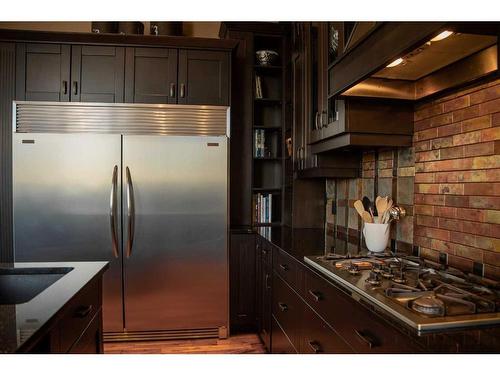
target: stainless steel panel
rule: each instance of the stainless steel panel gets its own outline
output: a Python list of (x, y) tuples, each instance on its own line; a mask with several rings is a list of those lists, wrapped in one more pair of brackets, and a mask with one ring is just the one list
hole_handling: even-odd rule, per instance
[[(23, 134), (15, 133), (13, 137), (13, 186), (14, 232), (14, 255), (17, 262), (46, 261), (90, 261), (105, 260), (110, 262), (110, 268), (104, 275), (103, 310), (105, 331), (121, 331), (123, 326), (122, 279), (121, 280), (122, 257), (115, 258), (113, 254), (112, 231), (110, 227), (110, 209), (115, 213), (117, 223), (121, 222), (120, 210), (110, 208), (110, 202), (114, 166), (121, 166), (121, 135), (63, 134)], [(117, 174), (116, 195), (121, 196), (121, 173), (118, 167)], [(121, 245), (121, 231), (117, 225), (117, 250)]]
[(14, 111), (16, 118), (13, 129), (18, 132), (53, 133), (63, 133), (67, 132), (137, 134), (180, 135), (195, 135), (210, 136), (229, 135), (229, 108), (221, 106), (149, 104), (123, 104), (89, 103), (27, 102), (14, 102)]
[[(129, 168), (132, 182), (135, 211), (134, 237), (130, 257), (124, 259), (125, 300), (125, 326), (128, 331), (145, 331), (206, 328), (227, 326), (228, 314), (227, 249), (227, 191), (228, 187), (227, 166), (227, 137), (193, 137), (123, 136), (123, 168)], [(124, 242), (131, 235), (124, 224)], [(122, 205), (125, 212), (127, 205), (126, 196)]]

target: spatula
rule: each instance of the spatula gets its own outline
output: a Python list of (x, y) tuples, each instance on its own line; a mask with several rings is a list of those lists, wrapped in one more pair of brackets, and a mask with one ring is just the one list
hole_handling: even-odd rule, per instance
[(382, 221), (381, 221), (384, 216), (385, 212), (387, 209), (387, 200), (384, 198), (379, 197), (381, 196), (377, 196), (376, 201), (376, 206), (378, 213), (379, 223), (382, 223)]

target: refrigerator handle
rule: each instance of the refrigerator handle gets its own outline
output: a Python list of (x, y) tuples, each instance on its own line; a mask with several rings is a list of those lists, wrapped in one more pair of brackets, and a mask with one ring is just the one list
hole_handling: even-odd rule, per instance
[(110, 222), (112, 242), (112, 248), (115, 259), (119, 257), (118, 249), (118, 242), (116, 225), (117, 215), (117, 183), (118, 167), (119, 166), (115, 165), (113, 170), (112, 179), (112, 183), (110, 197)]
[(126, 169), (127, 191), (127, 207), (128, 229), (128, 236), (126, 250), (126, 257), (128, 258), (131, 256), (134, 238), (135, 226), (135, 203), (133, 186), (129, 167), (127, 165)]

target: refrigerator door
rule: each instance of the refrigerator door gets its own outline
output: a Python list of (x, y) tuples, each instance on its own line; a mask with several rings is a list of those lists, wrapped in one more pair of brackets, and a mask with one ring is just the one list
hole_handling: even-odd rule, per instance
[(227, 249), (227, 192), (228, 188), (227, 163), (227, 137), (167, 136), (123, 136), (124, 199), (124, 241), (125, 327), (127, 331), (156, 331), (227, 327), (228, 313)]
[(119, 332), (123, 330), (122, 280), (121, 275), (122, 262), (120, 249), (121, 243), (121, 219), (120, 215), (121, 191), (121, 135), (14, 133), (13, 138), (13, 175), (14, 247), (15, 261), (87, 261), (104, 260), (110, 262), (110, 268), (104, 273), (103, 306), (104, 330), (108, 332)]

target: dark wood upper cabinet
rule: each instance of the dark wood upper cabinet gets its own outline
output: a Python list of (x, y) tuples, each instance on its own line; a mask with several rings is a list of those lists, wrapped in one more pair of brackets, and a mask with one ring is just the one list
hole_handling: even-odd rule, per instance
[(56, 44), (44, 44), (18, 43), (16, 47), (16, 100), (41, 101), (70, 101), (70, 45)]
[(16, 100), (53, 101), (117, 102), (123, 102), (124, 82), (124, 48), (109, 46), (85, 46), (78, 45), (17, 43), (16, 80)]
[(124, 92), (124, 74), (125, 50), (123, 47), (103, 46), (81, 46), (72, 46), (71, 59), (71, 101), (116, 103), (123, 102)]
[(179, 96), (178, 101), (179, 104), (196, 104), (229, 105), (229, 58), (228, 54), (224, 52), (213, 51), (179, 50), (179, 77), (178, 82), (179, 86), (178, 91)]
[(177, 49), (155, 48), (126, 48), (125, 79), (125, 102), (136, 103), (173, 104), (177, 103)]

